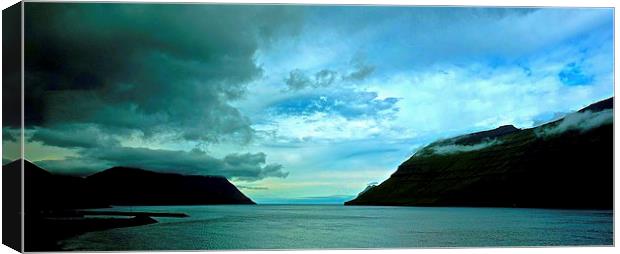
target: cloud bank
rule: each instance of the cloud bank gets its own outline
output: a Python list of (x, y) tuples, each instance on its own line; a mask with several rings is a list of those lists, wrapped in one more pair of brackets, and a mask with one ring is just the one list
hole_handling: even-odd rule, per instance
[(121, 166), (141, 168), (163, 172), (172, 172), (193, 175), (220, 175), (232, 180), (247, 181), (255, 181), (270, 177), (284, 178), (288, 176), (287, 172), (282, 171), (283, 166), (279, 164), (266, 164), (266, 154), (260, 153), (230, 154), (221, 159), (213, 158), (201, 150), (182, 151), (140, 148), (118, 147), (107, 147), (81, 151), (81, 157), (71, 157), (61, 160), (44, 160), (35, 162), (43, 167), (59, 173), (78, 175), (88, 175), (113, 166)]
[(29, 14), (25, 21), (26, 39), (26, 88), (29, 92), (26, 96), (26, 125), (44, 127), (59, 124), (95, 124), (104, 129), (126, 129), (139, 131), (148, 136), (164, 133), (175, 133), (181, 138), (192, 141), (213, 142), (228, 138), (246, 142), (252, 138), (253, 132), (247, 118), (228, 102), (244, 97), (246, 83), (261, 76), (263, 71), (255, 62), (254, 56), (260, 46), (266, 44), (276, 36), (294, 34), (300, 21), (295, 9), (257, 6), (122, 4), (56, 4), (34, 3), (26, 7)]
[(573, 131), (586, 132), (594, 128), (607, 124), (613, 124), (613, 109), (606, 109), (606, 110), (595, 112), (587, 111), (581, 112), (577, 112), (566, 115), (559, 123), (555, 125), (550, 127), (544, 128), (540, 131), (536, 133), (539, 136), (548, 136), (559, 135), (565, 132), (569, 131)]
[[(254, 60), (259, 48), (270, 48), (269, 44), (280, 36), (296, 36), (303, 16), (297, 8), (270, 6), (122, 4), (64, 4), (30, 3), (25, 8), (29, 14), (25, 20), (25, 84), (27, 92), (25, 99), (25, 119), (29, 142), (38, 146), (62, 148), (67, 154), (41, 155), (34, 149), (27, 149), (29, 157), (41, 157), (38, 162), (52, 170), (75, 174), (87, 174), (113, 166), (133, 166), (148, 169), (194, 174), (215, 174), (238, 180), (253, 181), (267, 177), (284, 177), (288, 175), (280, 164), (268, 164), (264, 152), (243, 153), (233, 152), (217, 157), (193, 149), (208, 144), (224, 142), (243, 144), (251, 142), (255, 135), (248, 118), (230, 103), (246, 97), (247, 83), (262, 77), (264, 71)], [(3, 129), (4, 140), (15, 141), (12, 137)], [(173, 145), (165, 148), (164, 143)]]

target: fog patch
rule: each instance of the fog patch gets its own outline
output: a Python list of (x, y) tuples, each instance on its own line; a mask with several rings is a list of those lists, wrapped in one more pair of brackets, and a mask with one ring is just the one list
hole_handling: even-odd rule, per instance
[(540, 137), (558, 135), (570, 130), (578, 131), (581, 133), (586, 132), (594, 128), (607, 124), (613, 123), (613, 109), (606, 109), (606, 110), (595, 112), (590, 111), (580, 112), (573, 113), (568, 115), (561, 121), (557, 124), (553, 126), (544, 128), (536, 132), (536, 136)]
[(256, 186), (250, 186), (240, 185), (235, 186), (239, 189), (256, 190), (269, 190), (269, 188), (268, 187)]
[(359, 197), (370, 190), (375, 187), (380, 183), (377, 182), (372, 182), (368, 183), (368, 184), (365, 189), (358, 194), (357, 197)]
[(487, 148), (502, 143), (496, 139), (492, 140), (484, 141), (483, 142), (471, 145), (467, 145), (449, 144), (436, 146), (431, 148), (433, 154), (438, 155), (447, 155), (465, 152), (475, 151)]

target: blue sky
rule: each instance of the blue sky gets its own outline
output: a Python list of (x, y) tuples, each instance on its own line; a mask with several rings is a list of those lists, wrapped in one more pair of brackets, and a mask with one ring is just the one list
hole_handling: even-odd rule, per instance
[[(34, 33), (38, 29), (37, 13), (53, 13), (50, 24), (65, 25), (78, 18), (89, 16), (76, 30), (76, 39), (104, 27), (109, 34), (96, 34), (91, 44), (74, 44), (80, 49), (92, 52), (110, 47), (116, 37), (134, 29), (146, 37), (145, 46), (121, 50), (128, 60), (119, 62), (120, 68), (100, 61), (114, 61), (114, 57), (102, 56), (94, 69), (83, 70), (83, 78), (67, 81), (66, 89), (54, 89), (46, 106), (64, 113), (44, 113), (30, 124), (27, 133), (27, 158), (58, 172), (84, 174), (119, 164), (186, 173), (223, 174), (258, 203), (319, 203), (340, 202), (356, 195), (371, 182), (381, 182), (418, 149), (437, 139), (512, 124), (520, 128), (527, 128), (613, 95), (613, 9), (590, 8), (551, 8), (537, 9), (515, 8), (453, 8), (340, 6), (234, 6), (220, 10), (209, 6), (188, 11), (184, 5), (166, 9), (134, 5), (115, 8), (82, 8), (70, 12), (62, 8), (33, 7), (30, 27)], [(149, 16), (160, 12), (173, 16), (185, 12), (186, 23), (163, 19), (164, 29), (183, 25), (182, 31), (157, 33)], [(59, 97), (81, 95), (89, 100), (76, 101), (87, 114), (54, 103)], [(122, 28), (105, 17), (117, 15), (119, 20), (138, 13), (145, 18), (134, 27)], [(41, 38), (62, 45), (74, 43), (70, 38), (43, 33)], [(45, 75), (46, 68), (36, 65), (36, 58), (32, 74), (34, 80)], [(113, 78), (97, 79), (99, 72), (114, 73)], [(50, 90), (50, 81), (31, 85)], [(150, 155), (170, 157), (175, 161), (157, 160)], [(212, 13), (211, 19), (201, 19), (206, 13)], [(83, 57), (75, 56), (76, 62), (85, 61)], [(90, 18), (94, 12), (103, 16)]]

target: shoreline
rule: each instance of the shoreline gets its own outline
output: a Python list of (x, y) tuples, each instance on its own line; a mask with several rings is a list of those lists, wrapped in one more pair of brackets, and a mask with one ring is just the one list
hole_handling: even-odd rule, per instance
[[(90, 232), (107, 230), (117, 228), (140, 226), (158, 223), (158, 221), (145, 214), (155, 214), (161, 217), (188, 217), (184, 214), (145, 213), (104, 212), (100, 213), (96, 212), (91, 212), (86, 214), (73, 213), (74, 217), (67, 214), (64, 216), (40, 217), (32, 217), (28, 219), (26, 223), (25, 240), (25, 251), (63, 251), (62, 246), (60, 242), (69, 238)], [(130, 218), (84, 218), (84, 215), (100, 216), (102, 215), (123, 216), (123, 214), (136, 214)]]

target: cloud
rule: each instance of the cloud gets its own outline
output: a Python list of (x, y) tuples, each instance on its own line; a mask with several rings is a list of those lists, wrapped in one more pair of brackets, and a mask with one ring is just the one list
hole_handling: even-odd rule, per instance
[(373, 148), (369, 148), (352, 152), (342, 157), (344, 158), (365, 157), (370, 156), (376, 154), (382, 154), (400, 152), (401, 150), (396, 148), (382, 147), (371, 147)]
[[(399, 65), (423, 68), (442, 63), (463, 64), (473, 61), (481, 61), (498, 64), (509, 63), (522, 57), (543, 52), (560, 44), (580, 39), (593, 31), (611, 26), (613, 22), (613, 11), (609, 9), (598, 9), (524, 8), (516, 9), (494, 8), (424, 8), (411, 10), (404, 9), (392, 11), (388, 9), (375, 11), (384, 14), (391, 13), (395, 17), (387, 18), (382, 22), (372, 19), (376, 27), (375, 36), (389, 38), (383, 43), (369, 48), (376, 49), (385, 45), (397, 45), (391, 50), (383, 50), (383, 54), (370, 57), (369, 61), (377, 61), (380, 57), (395, 67)], [(416, 54), (401, 55), (403, 47)], [(388, 36), (398, 30), (402, 36)], [(606, 29), (602, 32), (610, 34), (611, 30)], [(427, 35), (431, 31), (441, 31)], [(390, 29), (384, 29), (389, 24)]]
[(586, 132), (594, 128), (607, 124), (613, 124), (613, 109), (606, 109), (606, 110), (595, 112), (588, 111), (582, 112), (577, 112), (566, 115), (563, 120), (556, 124), (552, 126), (541, 129), (542, 130), (535, 133), (539, 136), (548, 136), (559, 135), (567, 131), (573, 131)]
[(366, 65), (361, 62), (356, 63), (353, 70), (348, 71), (348, 74), (343, 74), (337, 71), (329, 69), (322, 69), (316, 72), (311, 77), (307, 74), (307, 71), (303, 71), (299, 69), (295, 69), (289, 72), (287, 77), (283, 79), (289, 90), (294, 91), (302, 90), (308, 88), (320, 88), (329, 87), (340, 82), (341, 85), (348, 84), (352, 82), (358, 82), (363, 80), (370, 76), (374, 72), (375, 68), (374, 66)]
[(533, 126), (539, 126), (543, 124), (555, 121), (560, 119), (564, 117), (569, 114), (571, 113), (567, 112), (552, 112), (554, 113), (549, 112), (545, 112), (533, 118)]
[(471, 64), (466, 66), (450, 65), (438, 67), (434, 70), (396, 75), (390, 77), (380, 85), (373, 85), (368, 90), (375, 90), (380, 97), (399, 97), (398, 112), (395, 116), (394, 125), (414, 130), (421, 135), (433, 135), (437, 138), (453, 132), (464, 133), (493, 128), (503, 125), (511, 124), (520, 128), (533, 126), (541, 121), (541, 114), (548, 112), (566, 112), (576, 110), (583, 106), (609, 97), (613, 92), (612, 82), (613, 72), (600, 73), (591, 84), (584, 86), (568, 86), (562, 83), (557, 76), (565, 64), (572, 61), (571, 57), (600, 57), (604, 50), (589, 56), (575, 51), (562, 49), (563, 53), (552, 57), (546, 56), (541, 59), (535, 57), (529, 61), (529, 71), (519, 66), (495, 66), (483, 64)]
[(562, 83), (568, 85), (588, 85), (593, 81), (594, 77), (593, 75), (584, 73), (580, 65), (574, 62), (573, 62), (566, 65), (561, 71), (558, 75), (559, 78)]
[(266, 154), (260, 153), (230, 154), (221, 159), (215, 158), (200, 150), (184, 151), (157, 149), (122, 147), (102, 147), (80, 151), (80, 156), (70, 157), (63, 160), (41, 160), (36, 163), (55, 172), (83, 175), (100, 171), (110, 167), (117, 166), (135, 167), (163, 172), (170, 172), (195, 175), (216, 175), (223, 176), (229, 179), (250, 182), (270, 177), (287, 178), (288, 172), (283, 172), (283, 166), (279, 164), (266, 164)]
[(343, 77), (344, 80), (360, 81), (365, 79), (371, 75), (375, 70), (375, 66), (363, 65), (358, 65), (354, 71)]
[(331, 85), (336, 81), (338, 73), (334, 71), (326, 69), (320, 71), (315, 74), (315, 86), (320, 87), (326, 87)]
[(2, 33), (3, 33), (2, 46), (4, 48), (2, 57), (5, 64), (2, 67), (2, 121), (2, 125), (3, 129), (7, 127), (17, 128), (21, 128), (22, 120), (21, 107), (22, 75), (21, 70), (22, 66), (21, 61), (22, 57), (21, 50), (14, 50), (19, 49), (22, 44), (21, 27), (22, 14), (20, 8), (13, 8), (11, 9), (5, 9), (2, 14), (4, 23)]
[(7, 127), (3, 128), (2, 129), (2, 138), (3, 142), (17, 142), (19, 138), (20, 134), (20, 133), (19, 129), (14, 129)]
[(313, 85), (312, 81), (300, 70), (299, 69), (295, 69), (290, 72), (288, 77), (285, 80), (285, 82), (289, 88), (289, 89), (294, 90), (300, 90)]
[(224, 152), (214, 155), (191, 148), (222, 144), (247, 145), (256, 137), (250, 119), (232, 104), (247, 96), (247, 85), (263, 77), (265, 71), (255, 59), (259, 51), (269, 49), (281, 38), (290, 38), (296, 36), (302, 23), (303, 14), (301, 9), (288, 6), (230, 5), (88, 4), (56, 4), (34, 3), (26, 6), (25, 33), (25, 85), (27, 90), (25, 120), (30, 146), (61, 148), (66, 154), (40, 154), (34, 149), (27, 149), (29, 157), (37, 158), (42, 165), (58, 172), (82, 175), (99, 171), (114, 166), (131, 166), (154, 170), (193, 174), (213, 174), (243, 181), (253, 181), (269, 177), (288, 177), (281, 164), (267, 163), (266, 154), (256, 151), (249, 153), (236, 153)]
[(331, 91), (321, 91), (293, 95), (273, 102), (261, 111), (265, 121), (252, 125), (255, 130), (272, 138), (298, 140), (316, 139), (333, 140), (359, 139), (374, 137), (398, 130), (390, 128), (389, 121), (399, 110), (398, 104), (399, 98), (391, 97), (381, 98), (374, 92), (370, 92), (350, 90)]
[[(371, 126), (400, 130), (396, 131), (383, 130), (383, 139), (422, 137), (433, 140), (452, 134), (460, 134), (511, 124), (521, 127), (530, 127), (539, 122), (538, 118), (542, 112), (568, 112), (588, 103), (608, 97), (613, 91), (613, 14), (609, 9), (517, 9), (495, 8), (377, 8), (359, 9), (333, 8), (317, 14), (312, 12), (299, 38), (279, 49), (284, 52), (297, 52), (293, 55), (273, 53), (264, 55), (265, 69), (281, 85), (282, 70), (296, 69), (298, 84), (286, 97), (262, 94), (261, 101), (268, 100), (263, 104), (252, 104), (252, 119), (262, 127), (268, 123), (281, 127), (277, 135), (288, 133), (298, 137), (340, 134), (344, 137), (376, 136), (375, 128), (365, 128)], [(381, 118), (381, 124), (351, 122), (369, 118), (355, 117), (338, 113), (338, 109), (329, 100), (338, 100), (337, 95), (354, 89), (377, 94), (377, 98), (396, 98), (398, 111), (390, 118)], [(313, 87), (313, 74), (324, 69), (336, 71), (341, 78), (328, 88)], [(587, 84), (579, 81), (579, 75), (560, 75), (570, 63), (575, 63), (582, 75), (593, 78)], [(357, 71), (370, 74), (361, 82), (344, 78)], [(264, 117), (265, 111), (255, 109), (262, 107), (277, 113), (272, 117)], [(552, 30), (534, 24), (556, 24)], [(569, 25), (564, 26), (562, 21), (574, 16)], [(341, 123), (338, 116), (344, 116), (350, 123)], [(583, 83), (579, 86), (566, 85), (572, 82)], [(367, 17), (373, 17), (373, 22), (364, 22)], [(320, 121), (332, 121), (336, 127)], [(343, 104), (357, 104), (342, 99)], [(346, 135), (351, 132), (360, 132), (359, 135)], [(263, 86), (257, 86), (257, 90), (265, 91)], [(533, 34), (529, 27), (536, 27)], [(349, 130), (362, 125), (361, 129)], [(327, 101), (320, 101), (322, 95)]]
[(281, 52), (271, 52), (265, 57), (269, 67), (279, 69), (291, 67), (306, 70), (319, 70), (328, 66), (333, 69), (349, 64), (349, 60), (361, 54), (369, 65), (378, 67), (372, 77), (397, 74), (402, 72), (423, 71), (436, 65), (448, 64), (467, 65), (473, 62), (481, 62), (497, 65), (510, 65), (520, 62), (533, 55), (543, 55), (560, 45), (577, 43), (591, 36), (597, 37), (594, 41), (602, 39), (613, 41), (613, 10), (609, 8), (485, 8), (439, 7), (407, 8), (373, 7), (364, 8), (334, 7), (314, 11), (310, 9), (306, 23), (299, 39), (284, 44), (277, 49)]
[(246, 143), (253, 135), (249, 120), (228, 103), (243, 97), (247, 83), (261, 76), (264, 71), (255, 62), (254, 55), (260, 47), (264, 47), (279, 36), (295, 34), (300, 23), (299, 9), (282, 7), (214, 5), (102, 4), (56, 4), (34, 3), (26, 6), (27, 16), (25, 21), (26, 33), (25, 71), (26, 99), (26, 126), (51, 126), (59, 124), (94, 124), (106, 129), (129, 129), (143, 132), (148, 136), (164, 133), (178, 133), (179, 137), (194, 141), (213, 142), (228, 138)]
[(36, 128), (28, 131), (32, 134), (28, 139), (29, 142), (40, 142), (45, 145), (68, 148), (90, 148), (106, 146), (117, 146), (121, 144), (118, 137), (103, 132), (99, 129), (92, 125), (76, 124), (72, 125), (55, 126), (53, 129), (45, 128)]
[(250, 181), (259, 180), (268, 177), (276, 177), (285, 178), (289, 174), (282, 171), (282, 166), (278, 164), (265, 164), (266, 155), (263, 153), (249, 154), (234, 154), (228, 155), (222, 159), (217, 159), (212, 157), (201, 151), (194, 150), (189, 152), (181, 151), (159, 150), (144, 148), (112, 148), (95, 150), (87, 152), (88, 156), (97, 160), (106, 161), (114, 165), (119, 165), (133, 167), (139, 167), (167, 172), (174, 172), (186, 174), (211, 175), (221, 175), (233, 180)]
[(378, 183), (376, 182), (372, 182), (368, 184), (357, 196), (358, 197), (367, 192), (378, 185)]
[(252, 181), (262, 179), (268, 177), (273, 177), (286, 178), (290, 173), (282, 171), (283, 166), (279, 164), (270, 164), (264, 165), (266, 160), (266, 156), (263, 152), (253, 154), (249, 153), (239, 154), (231, 154), (224, 157), (223, 161), (224, 165), (221, 167), (226, 169), (226, 170), (238, 172), (234, 178), (239, 180)]
[(397, 103), (400, 99), (393, 97), (383, 98), (379, 98), (377, 92), (369, 92), (349, 90), (342, 90), (331, 92), (304, 94), (288, 97), (274, 103), (266, 109), (269, 113), (279, 115), (311, 115), (317, 113), (325, 113), (339, 115), (349, 119), (369, 117), (374, 117), (383, 114), (389, 114), (398, 111)]
[(351, 71), (346, 72), (347, 74), (342, 75), (342, 79), (346, 81), (358, 82), (366, 79), (372, 75), (375, 72), (376, 66), (368, 64), (365, 56), (361, 54), (357, 54), (352, 58), (350, 62), (354, 67)]
[(446, 144), (441, 144), (434, 146), (429, 147), (433, 154), (442, 155), (447, 155), (459, 153), (475, 151), (484, 149), (502, 143), (496, 139), (486, 141), (471, 145)]
[(269, 190), (269, 188), (268, 187), (256, 186), (250, 186), (240, 185), (236, 185), (236, 187), (240, 189), (255, 190)]
[(300, 69), (295, 69), (290, 71), (288, 75), (284, 80), (286, 84), (290, 90), (301, 90), (310, 87), (317, 88), (322, 87), (326, 87), (330, 86), (339, 80), (338, 73), (335, 71), (327, 69), (320, 70), (314, 74), (313, 78), (311, 78)]

